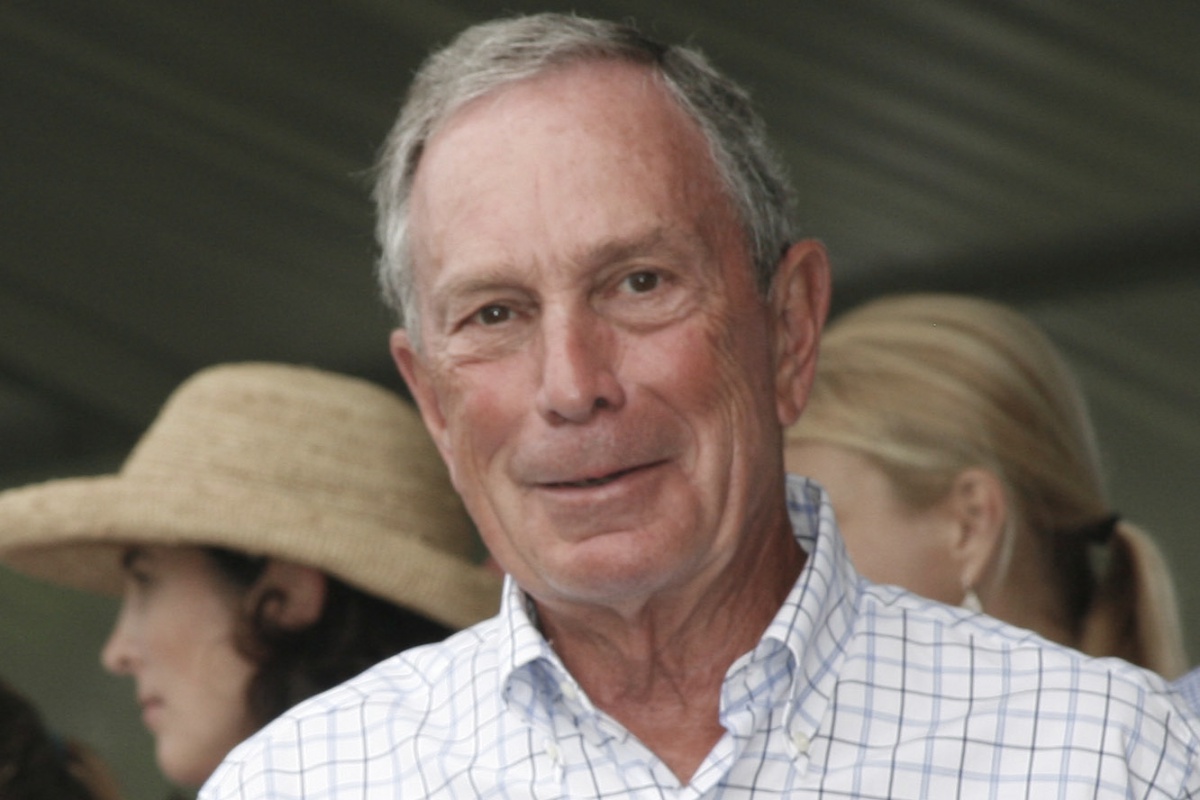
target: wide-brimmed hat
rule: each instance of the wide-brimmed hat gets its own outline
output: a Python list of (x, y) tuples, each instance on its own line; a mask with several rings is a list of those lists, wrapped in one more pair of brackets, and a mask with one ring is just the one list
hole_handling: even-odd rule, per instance
[(0, 493), (0, 562), (40, 579), (98, 593), (119, 594), (124, 585), (119, 556), (128, 544), (213, 545), (257, 555), (273, 556), (316, 567), (353, 585), (457, 629), (497, 613), (501, 580), (475, 561), (477, 542), (472, 524), (450, 482), (445, 467), (415, 409), (396, 394), (367, 381), (305, 367), (268, 363), (239, 363), (203, 369), (176, 389), (116, 475), (56, 480)]

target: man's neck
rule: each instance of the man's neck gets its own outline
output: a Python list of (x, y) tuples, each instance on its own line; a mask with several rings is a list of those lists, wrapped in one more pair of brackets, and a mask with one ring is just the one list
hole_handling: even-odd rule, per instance
[(620, 722), (666, 763), (681, 781), (686, 784), (724, 732), (719, 721), (720, 690), (729, 667), (745, 653), (754, 648), (795, 583), (807, 557), (789, 531), (772, 539), (749, 559), (733, 564), (690, 603), (650, 600), (632, 614), (611, 614), (602, 610), (581, 614), (557, 614), (538, 607), (543, 631), (565, 665), (596, 706)]

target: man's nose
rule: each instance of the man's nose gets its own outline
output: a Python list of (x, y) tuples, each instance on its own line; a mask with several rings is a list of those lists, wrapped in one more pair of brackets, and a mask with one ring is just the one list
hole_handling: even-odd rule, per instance
[(543, 317), (541, 380), (537, 396), (538, 410), (550, 422), (584, 423), (601, 410), (618, 408), (624, 404), (623, 390), (618, 377), (616, 332), (591, 311), (575, 309), (548, 313)]

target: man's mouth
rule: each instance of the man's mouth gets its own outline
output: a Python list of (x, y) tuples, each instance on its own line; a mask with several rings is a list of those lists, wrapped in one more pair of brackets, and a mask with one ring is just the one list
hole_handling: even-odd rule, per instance
[(609, 484), (643, 467), (633, 467), (627, 469), (621, 470), (602, 476), (583, 479), (575, 481), (556, 482), (547, 484), (550, 488), (592, 488)]

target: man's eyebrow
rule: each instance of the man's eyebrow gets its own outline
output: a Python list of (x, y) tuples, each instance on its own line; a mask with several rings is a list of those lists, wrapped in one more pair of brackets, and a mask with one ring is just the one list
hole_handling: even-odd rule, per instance
[(580, 260), (584, 263), (598, 266), (632, 260), (654, 252), (675, 251), (680, 249), (673, 240), (662, 227), (658, 226), (634, 236), (604, 241), (586, 250)]
[[(579, 254), (571, 257), (573, 261), (589, 266), (601, 266), (629, 261), (653, 253), (684, 253), (688, 249), (680, 245), (680, 237), (670, 235), (661, 225), (632, 236), (608, 239), (582, 249)], [(441, 288), (449, 295), (463, 297), (512, 287), (512, 279), (502, 263), (484, 267), (476, 273), (448, 279)]]
[(508, 291), (515, 289), (513, 281), (499, 265), (475, 274), (452, 277), (439, 287), (437, 295), (440, 299), (435, 305), (433, 312), (435, 318), (441, 318), (462, 303), (472, 301), (476, 296)]

